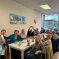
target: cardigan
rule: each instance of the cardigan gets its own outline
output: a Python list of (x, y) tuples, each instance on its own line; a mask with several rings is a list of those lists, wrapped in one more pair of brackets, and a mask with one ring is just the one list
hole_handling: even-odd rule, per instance
[(30, 52), (35, 51), (36, 51), (40, 50), (42, 54), (45, 54), (45, 49), (43, 43), (38, 44), (40, 43), (36, 43), (35, 45), (34, 43), (34, 47), (33, 45), (31, 50), (30, 48)]
[(20, 35), (18, 35), (16, 40), (15, 39), (15, 35), (13, 34), (9, 36), (8, 35), (7, 39), (10, 39), (9, 44), (16, 42), (14, 41), (23, 41), (23, 40)]
[(44, 46), (46, 46), (52, 44), (51, 39), (45, 39), (44, 43), (43, 41)]

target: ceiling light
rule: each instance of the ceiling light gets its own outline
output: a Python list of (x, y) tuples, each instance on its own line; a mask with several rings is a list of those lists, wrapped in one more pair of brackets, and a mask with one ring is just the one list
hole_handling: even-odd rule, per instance
[(49, 9), (51, 9), (47, 4), (45, 5), (41, 5), (40, 7), (46, 10)]

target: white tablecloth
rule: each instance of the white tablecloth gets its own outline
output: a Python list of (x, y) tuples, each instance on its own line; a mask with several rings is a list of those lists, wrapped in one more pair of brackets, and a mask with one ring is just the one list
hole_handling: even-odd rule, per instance
[(9, 45), (9, 59), (11, 59), (11, 48), (21, 51), (21, 59), (24, 59), (24, 51), (31, 47), (31, 46), (35, 44), (35, 38), (33, 43), (32, 40), (33, 39), (28, 39), (30, 40), (30, 46), (27, 46), (27, 40), (24, 40), (22, 41), (20, 46), (19, 47), (19, 42), (14, 43), (10, 44)]

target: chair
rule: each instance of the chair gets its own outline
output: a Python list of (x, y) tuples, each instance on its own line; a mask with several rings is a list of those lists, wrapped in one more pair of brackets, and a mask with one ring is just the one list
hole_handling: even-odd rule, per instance
[[(6, 57), (4, 58), (9, 59), (7, 58), (9, 54), (8, 48), (8, 45), (6, 47), (6, 56), (5, 54)], [(10, 39), (8, 39), (7, 42), (7, 44), (9, 43)]]
[(6, 48), (6, 52), (5, 59), (7, 59), (7, 45)]

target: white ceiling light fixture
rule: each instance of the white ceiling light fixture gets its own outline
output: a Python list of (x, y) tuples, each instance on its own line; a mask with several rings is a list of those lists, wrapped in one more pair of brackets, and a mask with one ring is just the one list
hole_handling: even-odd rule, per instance
[(45, 10), (51, 9), (51, 7), (50, 6), (46, 4), (47, 5), (41, 5), (39, 6)]

